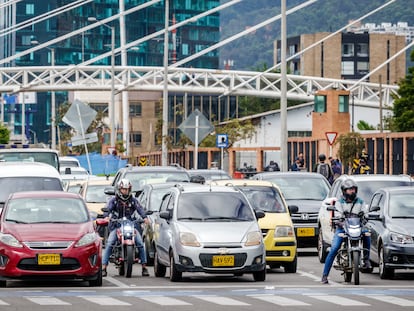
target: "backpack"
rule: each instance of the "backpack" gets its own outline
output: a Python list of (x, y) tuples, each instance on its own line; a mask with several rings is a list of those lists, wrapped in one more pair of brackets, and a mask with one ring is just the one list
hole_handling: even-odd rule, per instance
[(330, 174), (330, 169), (328, 164), (326, 163), (320, 163), (317, 168), (317, 173), (321, 174), (322, 175), (327, 179), (329, 180)]

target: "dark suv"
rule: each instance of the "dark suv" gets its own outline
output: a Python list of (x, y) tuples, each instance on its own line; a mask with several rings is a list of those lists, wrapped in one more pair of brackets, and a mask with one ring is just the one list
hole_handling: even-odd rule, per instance
[(113, 186), (117, 185), (120, 180), (126, 178), (131, 182), (132, 186), (132, 191), (135, 193), (143, 188), (144, 184), (148, 184), (170, 182), (190, 182), (190, 176), (184, 168), (175, 166), (126, 166), (126, 167), (119, 169), (114, 178), (112, 185)]

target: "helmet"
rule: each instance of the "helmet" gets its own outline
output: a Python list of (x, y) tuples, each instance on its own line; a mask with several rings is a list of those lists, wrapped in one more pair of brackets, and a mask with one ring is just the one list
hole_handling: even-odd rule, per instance
[[(356, 197), (358, 191), (358, 187), (356, 183), (353, 179), (345, 179), (341, 186), (342, 193), (345, 199), (353, 201)], [(355, 188), (355, 192), (350, 195), (346, 193), (346, 190), (351, 188)]]
[[(116, 190), (116, 196), (121, 199), (121, 200), (126, 201), (131, 197), (132, 187), (132, 186), (129, 180), (125, 178), (123, 179), (122, 179), (118, 182)], [(122, 189), (128, 189), (128, 192), (126, 193), (122, 193), (121, 190)]]
[(324, 154), (320, 154), (318, 157), (320, 161), (325, 161), (326, 159), (326, 155)]

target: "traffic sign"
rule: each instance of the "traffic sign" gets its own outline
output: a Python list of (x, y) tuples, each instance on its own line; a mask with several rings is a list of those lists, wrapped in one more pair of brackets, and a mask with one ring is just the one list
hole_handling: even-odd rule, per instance
[(73, 136), (71, 139), (72, 146), (75, 146), (96, 142), (98, 141), (97, 133), (90, 133), (88, 134)]
[(334, 143), (338, 134), (337, 132), (326, 132), (325, 134), (327, 138), (329, 145), (331, 145), (331, 147)]
[(216, 146), (219, 148), (227, 148), (228, 146), (228, 135), (226, 134), (217, 134), (216, 137)]
[[(188, 117), (185, 121), (184, 120), (178, 128), (195, 144), (196, 139), (199, 145), (203, 139), (210, 133), (214, 130), (214, 127), (210, 121), (196, 108)], [(197, 133), (197, 138), (196, 136), (196, 131)], [(197, 132), (196, 130), (197, 126)]]

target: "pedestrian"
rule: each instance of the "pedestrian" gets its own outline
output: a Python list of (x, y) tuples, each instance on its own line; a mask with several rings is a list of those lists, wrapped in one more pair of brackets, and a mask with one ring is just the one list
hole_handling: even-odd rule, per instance
[(291, 166), (291, 171), (300, 171), (301, 169), (300, 164), (301, 166), (301, 163), (299, 158), (298, 156), (295, 160), (295, 161)]
[(342, 164), (340, 160), (338, 159), (332, 158), (334, 157), (329, 157), (333, 174), (333, 181), (335, 181), (342, 173)]
[(365, 159), (363, 158), (362, 157), (359, 161), (359, 163), (358, 167), (354, 170), (353, 174), (369, 174), (371, 173), (371, 169), (369, 165), (367, 164)]
[(268, 166), (265, 167), (264, 171), (280, 171), (279, 165), (275, 161), (271, 160)]
[(332, 184), (333, 182), (333, 172), (331, 167), (329, 163), (326, 163), (326, 155), (324, 154), (320, 154), (318, 158), (320, 160), (319, 161), (315, 166), (313, 171), (318, 173), (322, 175)]

